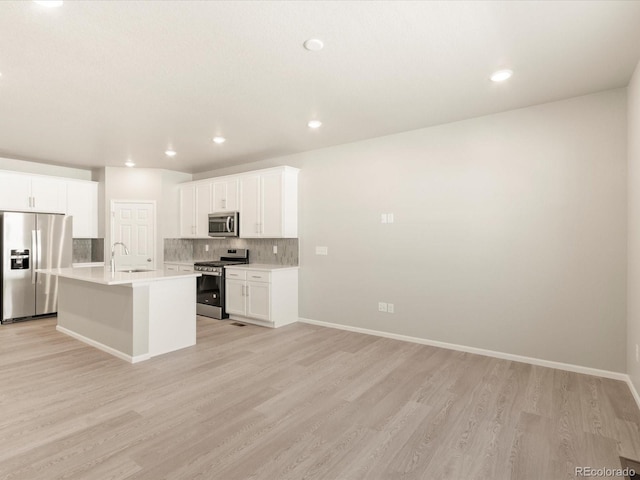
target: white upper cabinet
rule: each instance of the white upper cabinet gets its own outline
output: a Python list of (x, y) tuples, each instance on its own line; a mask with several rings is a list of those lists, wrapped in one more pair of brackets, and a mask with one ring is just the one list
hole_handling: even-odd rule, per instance
[(73, 216), (73, 238), (98, 238), (98, 182), (89, 181), (71, 180), (67, 182), (67, 206), (66, 211), (67, 215)]
[(0, 172), (0, 210), (29, 211), (47, 213), (66, 213), (66, 180), (62, 178), (7, 172)]
[(15, 174), (7, 172), (0, 172), (0, 210), (31, 211), (31, 176), (20, 174)]
[(180, 186), (180, 236), (183, 238), (204, 238), (208, 237), (208, 214), (211, 213), (212, 193), (212, 184), (208, 182), (193, 183), (189, 182)]
[(230, 179), (226, 179), (214, 180), (212, 184), (213, 196), (212, 212), (220, 212), (239, 211), (239, 182), (238, 178), (232, 178)]
[(290, 167), (276, 167), (263, 170), (248, 172), (244, 174), (185, 183), (180, 186), (180, 237), (185, 238), (208, 238), (208, 214), (215, 212), (238, 211), (240, 226), (239, 236), (246, 238), (297, 238), (297, 215), (298, 169)]
[(196, 229), (195, 220), (196, 216), (195, 199), (195, 185), (191, 183), (182, 185), (179, 187), (180, 209), (180, 236), (183, 238), (195, 237), (196, 233)]
[(196, 230), (196, 237), (208, 237), (208, 215), (212, 212), (211, 201), (212, 196), (211, 194), (212, 186), (208, 183), (201, 184), (196, 184), (195, 194), (196, 202), (195, 200)]
[(240, 213), (240, 236), (247, 238), (297, 238), (297, 183), (299, 170), (291, 167), (279, 167), (271, 169), (255, 172), (240, 177), (241, 194)]
[(253, 175), (246, 175), (242, 177), (240, 181), (241, 185), (241, 205), (239, 218), (240, 228), (239, 235), (245, 238), (260, 237), (261, 208), (260, 195), (261, 197), (260, 184), (261, 178), (259, 174)]
[(67, 183), (65, 179), (53, 177), (42, 177), (32, 177), (31, 191), (33, 210), (39, 212), (66, 213), (67, 201), (66, 195)]

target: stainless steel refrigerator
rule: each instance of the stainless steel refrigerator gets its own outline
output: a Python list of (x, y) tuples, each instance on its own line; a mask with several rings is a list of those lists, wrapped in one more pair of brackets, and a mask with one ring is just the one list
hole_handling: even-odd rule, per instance
[(62, 215), (8, 212), (0, 212), (0, 279), (2, 287), (0, 294), (0, 309), (2, 313), (2, 323), (10, 323), (16, 320), (57, 313), (57, 303), (58, 277), (35, 272), (39, 269), (71, 267), (72, 259), (72, 217)]

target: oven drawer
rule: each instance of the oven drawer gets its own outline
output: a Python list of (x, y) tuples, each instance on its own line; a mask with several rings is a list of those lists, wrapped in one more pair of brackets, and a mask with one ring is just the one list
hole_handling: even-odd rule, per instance
[(247, 275), (247, 271), (243, 270), (235, 270), (227, 268), (225, 268), (225, 278), (229, 279), (246, 280)]

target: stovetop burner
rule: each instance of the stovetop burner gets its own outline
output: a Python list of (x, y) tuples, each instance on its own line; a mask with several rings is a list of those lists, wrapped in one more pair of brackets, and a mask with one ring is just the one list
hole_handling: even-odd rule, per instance
[(237, 261), (239, 260), (231, 261), (227, 261), (219, 260), (217, 261), (198, 262), (194, 263), (194, 266), (219, 267), (229, 265), (245, 264), (249, 262), (245, 261)]
[(198, 262), (194, 263), (194, 267), (223, 267), (229, 265), (245, 264), (249, 263), (249, 251), (246, 249), (228, 249), (225, 255), (220, 258), (220, 260), (212, 261)]

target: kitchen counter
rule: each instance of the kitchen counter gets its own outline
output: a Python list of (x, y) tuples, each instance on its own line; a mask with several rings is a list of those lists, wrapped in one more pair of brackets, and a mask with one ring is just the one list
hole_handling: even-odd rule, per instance
[(230, 265), (225, 268), (237, 269), (242, 270), (265, 271), (273, 271), (294, 270), (298, 270), (299, 266), (274, 265), (268, 264), (259, 264), (257, 263), (253, 264), (248, 264)]
[(184, 272), (167, 272), (163, 270), (153, 270), (129, 273), (124, 271), (117, 271), (112, 273), (109, 268), (101, 267), (80, 267), (78, 268), (64, 268), (45, 270), (38, 270), (39, 273), (55, 275), (59, 277), (79, 280), (96, 283), (104, 285), (115, 285), (136, 284), (175, 279), (175, 278), (196, 277), (200, 276), (200, 273)]
[(196, 341), (196, 278), (200, 273), (180, 272), (167, 272), (160, 270), (129, 273), (121, 271), (113, 273), (107, 268), (99, 267), (39, 270), (40, 273), (58, 276), (58, 321), (57, 330), (101, 350), (132, 363), (143, 361), (158, 355), (195, 345)]

